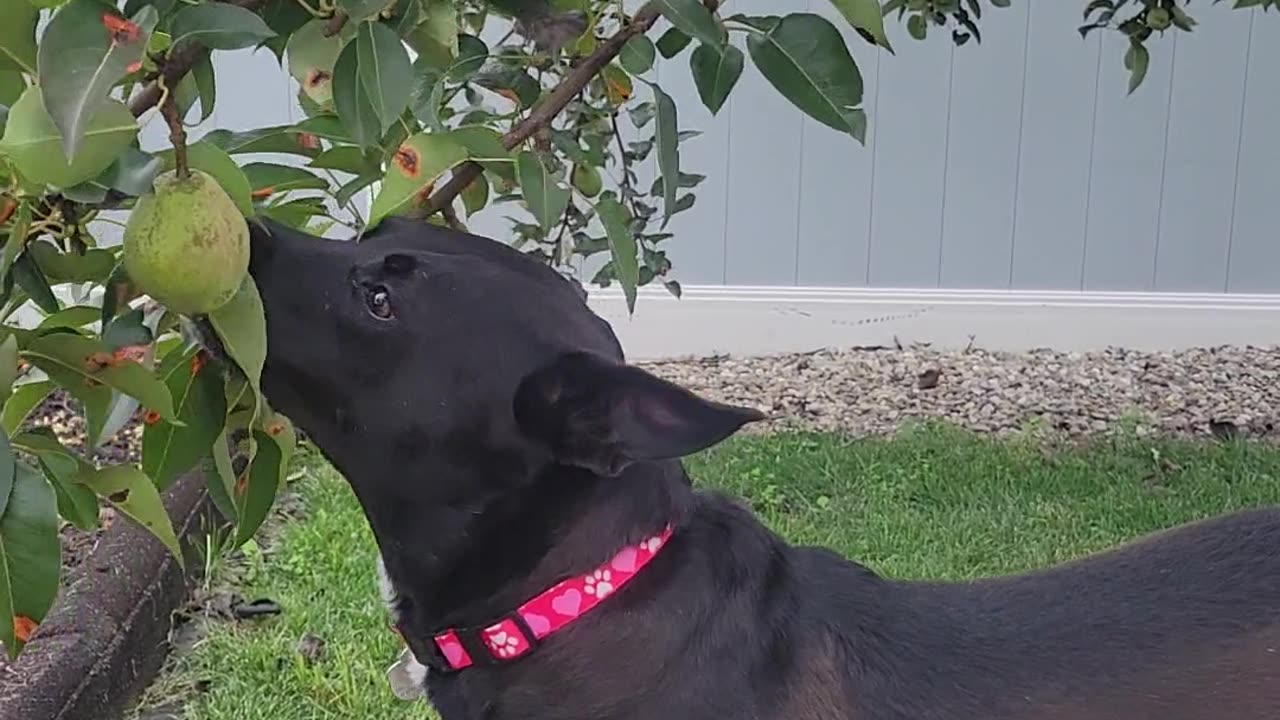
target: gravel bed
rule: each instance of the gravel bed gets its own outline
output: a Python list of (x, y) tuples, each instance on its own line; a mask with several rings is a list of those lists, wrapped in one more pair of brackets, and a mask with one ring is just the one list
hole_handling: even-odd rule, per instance
[(1000, 433), (1022, 430), (1035, 421), (1074, 437), (1104, 432), (1124, 422), (1143, 432), (1189, 437), (1240, 436), (1272, 440), (1280, 439), (1280, 348), (1227, 347), (1151, 353), (1116, 349), (1085, 353), (1042, 350), (1016, 354), (980, 350), (938, 351), (920, 347), (882, 350), (845, 350), (746, 358), (719, 357), (643, 363), (648, 369), (707, 397), (762, 409), (771, 419), (753, 427), (754, 432), (790, 428), (836, 430), (858, 435), (890, 433), (908, 420), (945, 419), (977, 431)]

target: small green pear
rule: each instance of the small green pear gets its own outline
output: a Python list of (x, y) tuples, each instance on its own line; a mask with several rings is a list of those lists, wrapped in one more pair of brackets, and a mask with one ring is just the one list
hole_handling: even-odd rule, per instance
[(123, 255), (125, 270), (142, 291), (174, 312), (186, 315), (203, 315), (218, 309), (233, 297), (247, 273), (249, 260), (249, 231), (245, 220), (229, 196), (210, 175), (193, 168), (187, 178), (180, 178), (174, 170), (156, 177), (153, 191), (138, 200), (129, 218), (123, 240)]

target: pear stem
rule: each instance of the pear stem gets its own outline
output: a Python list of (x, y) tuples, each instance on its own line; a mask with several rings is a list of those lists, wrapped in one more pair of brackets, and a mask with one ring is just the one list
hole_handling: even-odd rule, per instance
[(161, 104), (161, 112), (167, 123), (170, 130), (169, 140), (173, 146), (176, 172), (177, 177), (184, 180), (190, 177), (187, 154), (186, 141), (186, 134), (181, 115), (178, 111), (173, 92), (167, 92)]

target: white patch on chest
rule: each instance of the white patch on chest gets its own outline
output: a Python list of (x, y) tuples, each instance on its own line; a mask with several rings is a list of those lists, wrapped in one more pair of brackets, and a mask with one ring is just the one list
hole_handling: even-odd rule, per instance
[(391, 617), (393, 622), (398, 624), (400, 620), (399, 605), (400, 597), (387, 573), (383, 558), (379, 554), (376, 564), (377, 578), (380, 595), (383, 603)]
[[(406, 647), (397, 660), (387, 671), (387, 678), (393, 692), (399, 699), (410, 701), (419, 699), (425, 696), (425, 683), (429, 668), (419, 662)], [(398, 625), (400, 621), (400, 596), (387, 572), (383, 558), (379, 554), (376, 564), (378, 588), (382, 600), (393, 622)]]

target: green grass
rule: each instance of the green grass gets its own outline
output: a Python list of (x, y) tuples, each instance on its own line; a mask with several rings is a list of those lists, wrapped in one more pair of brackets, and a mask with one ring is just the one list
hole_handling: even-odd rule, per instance
[[(700, 487), (720, 487), (749, 501), (766, 523), (795, 542), (828, 545), (886, 575), (910, 578), (961, 578), (1022, 570), (1076, 557), (1157, 529), (1243, 507), (1280, 502), (1280, 449), (1248, 444), (1149, 443), (1128, 436), (1081, 447), (1055, 449), (1031, 438), (995, 441), (942, 427), (920, 427), (890, 439), (851, 441), (832, 436), (801, 434), (737, 438), (691, 460), (688, 467)], [(414, 720), (434, 717), (423, 705), (398, 702), (390, 693), (383, 674), (398, 650), (377, 597), (373, 575), (375, 546), (349, 488), (329, 469), (313, 464), (314, 471), (297, 486), (305, 499), (308, 520), (286, 526), (272, 555), (251, 554), (245, 597), (272, 597), (285, 607), (283, 616), (263, 621), (213, 625), (204, 640), (153, 688), (152, 701), (183, 693), (196, 682), (207, 681), (207, 691), (193, 695), (185, 711), (189, 720)], [(328, 641), (324, 662), (308, 667), (294, 650), (298, 639), (309, 631)]]

